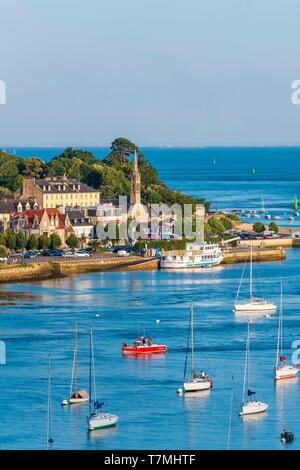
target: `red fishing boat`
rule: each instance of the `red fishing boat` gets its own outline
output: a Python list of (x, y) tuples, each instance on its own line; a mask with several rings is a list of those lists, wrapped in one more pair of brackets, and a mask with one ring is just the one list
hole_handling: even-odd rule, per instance
[(163, 345), (153, 344), (152, 338), (145, 339), (147, 338), (143, 337), (142, 337), (138, 339), (140, 340), (135, 341), (132, 346), (127, 346), (127, 344), (123, 342), (122, 348), (123, 354), (126, 355), (135, 355), (156, 354), (165, 354), (167, 350), (167, 346)]

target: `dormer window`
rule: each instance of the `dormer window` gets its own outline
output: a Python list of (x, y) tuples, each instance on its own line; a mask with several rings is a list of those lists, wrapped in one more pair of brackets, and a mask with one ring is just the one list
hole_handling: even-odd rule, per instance
[(43, 185), (43, 191), (46, 191), (46, 187), (47, 186)]
[(73, 185), (72, 187), (74, 191), (76, 188), (74, 184)]
[(48, 191), (51, 191), (51, 185), (48, 185)]
[(61, 185), (58, 185), (58, 191), (61, 191)]
[(80, 184), (78, 184), (78, 190), (80, 190)]

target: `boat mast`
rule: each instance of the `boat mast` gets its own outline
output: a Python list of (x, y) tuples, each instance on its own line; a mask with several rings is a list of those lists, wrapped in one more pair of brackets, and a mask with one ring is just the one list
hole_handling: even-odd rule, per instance
[(194, 350), (194, 307), (192, 304), (191, 309), (191, 334), (192, 352), (192, 379), (194, 379), (196, 375), (195, 372), (195, 367)]
[(252, 294), (253, 288), (252, 286), (253, 282), (253, 270), (252, 263), (253, 251), (252, 242), (250, 245), (250, 302), (252, 303), (253, 292)]
[(279, 365), (279, 361), (280, 349), (282, 355), (282, 334), (281, 330), (282, 324), (281, 325), (282, 319), (282, 284), (281, 282), (280, 299), (280, 309), (278, 323), (278, 329), (277, 346), (276, 365), (276, 369), (277, 369)]
[(70, 394), (70, 398), (72, 397), (73, 391), (73, 385), (75, 382), (75, 391), (77, 391), (77, 366), (78, 346), (78, 329), (77, 320), (75, 323), (75, 335), (74, 352), (73, 359), (72, 374), (71, 381)]
[(229, 451), (232, 443), (231, 441), (232, 427), (232, 415), (234, 400), (234, 388), (233, 375), (232, 378), (232, 384), (231, 395), (230, 410), (229, 421), (228, 430), (227, 449)]
[(46, 449), (49, 450), (52, 448), (53, 441), (52, 434), (52, 426), (51, 405), (51, 357), (49, 353), (48, 360), (48, 398), (47, 419), (47, 436)]
[[(251, 379), (250, 368), (250, 323), (248, 319), (248, 330), (247, 343), (248, 355), (247, 353), (248, 371), (248, 390), (252, 389), (251, 388), (250, 379)], [(249, 396), (249, 400), (250, 402), (250, 398)]]
[(249, 324), (249, 319), (248, 321), (248, 328), (247, 332), (246, 349), (245, 358), (244, 373), (243, 392), (243, 397), (242, 401), (244, 404), (245, 400), (246, 389), (246, 385), (247, 369), (248, 371), (248, 386), (250, 389), (250, 368), (248, 367), (249, 355), (249, 331), (250, 333)]
[(90, 330), (90, 356), (89, 373), (89, 414), (91, 414), (91, 404), (92, 386), (92, 327)]

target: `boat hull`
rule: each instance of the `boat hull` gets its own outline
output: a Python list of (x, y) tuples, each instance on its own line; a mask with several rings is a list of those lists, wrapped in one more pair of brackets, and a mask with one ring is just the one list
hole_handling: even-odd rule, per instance
[(163, 269), (184, 269), (191, 268), (189, 269), (196, 268), (207, 268), (215, 266), (217, 266), (222, 262), (223, 258), (222, 259), (212, 262), (208, 262), (190, 263), (170, 262), (166, 261), (162, 262), (161, 260), (160, 264), (160, 268)]
[(256, 401), (252, 401), (243, 404), (240, 412), (239, 413), (240, 416), (244, 416), (252, 414), (256, 414), (263, 413), (268, 409), (268, 404), (261, 402)]
[(276, 369), (275, 370), (274, 376), (275, 380), (279, 380), (293, 378), (297, 377), (298, 369), (292, 366), (286, 365), (287, 366), (283, 366)]
[(210, 380), (196, 381), (198, 380), (191, 380), (193, 381), (184, 382), (184, 384), (183, 384), (185, 392), (195, 392), (208, 390), (212, 388), (212, 381)]
[(98, 413), (94, 416), (89, 418), (88, 421), (88, 427), (89, 431), (91, 431), (113, 427), (117, 424), (118, 420), (118, 416), (110, 414), (111, 413)]
[(254, 303), (248, 302), (250, 303), (235, 304), (235, 311), (238, 312), (264, 312), (272, 311), (274, 312), (277, 308), (275, 304), (273, 303)]
[(89, 401), (89, 398), (71, 398), (69, 399), (69, 403), (70, 405), (74, 404), (78, 404), (85, 403)]
[(122, 347), (122, 351), (124, 355), (134, 355), (132, 356), (140, 355), (165, 354), (167, 351), (167, 346), (165, 345), (154, 345), (150, 346), (146, 346), (130, 347), (124, 346)]

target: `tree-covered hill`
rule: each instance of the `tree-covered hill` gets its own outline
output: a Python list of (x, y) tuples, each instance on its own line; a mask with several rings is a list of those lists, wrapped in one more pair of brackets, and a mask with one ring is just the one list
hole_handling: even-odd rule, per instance
[(97, 159), (91, 152), (66, 148), (63, 153), (53, 158), (50, 162), (46, 163), (38, 158), (23, 158), (11, 155), (0, 151), (0, 193), (8, 193), (17, 191), (22, 185), (23, 177), (60, 177), (64, 175), (68, 178), (75, 178), (100, 191), (102, 199), (114, 199), (121, 195), (130, 196), (130, 181), (132, 170), (132, 152), (137, 152), (142, 184), (142, 199), (144, 203), (161, 203), (172, 204), (204, 203), (204, 199), (195, 199), (171, 188), (161, 181), (157, 171), (134, 143), (124, 138), (118, 138), (111, 144), (111, 151), (104, 160)]

